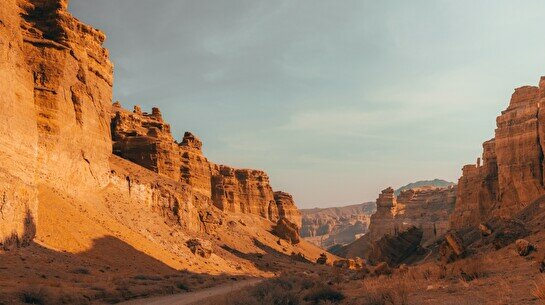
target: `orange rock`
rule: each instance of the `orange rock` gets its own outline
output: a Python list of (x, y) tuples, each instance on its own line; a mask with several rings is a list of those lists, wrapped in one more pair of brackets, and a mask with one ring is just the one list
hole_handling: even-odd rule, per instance
[(99, 31), (81, 23), (66, 10), (67, 1), (54, 0), (48, 1), (27, 1), (5, 0), (0, 7), (0, 36), (2, 40), (0, 47), (0, 73), (4, 76), (0, 80), (0, 118), (3, 122), (0, 127), (0, 160), (0, 193), (2, 197), (0, 227), (0, 243), (8, 237), (12, 240), (28, 240), (34, 234), (25, 228), (26, 218), (34, 223), (37, 218), (37, 185), (45, 185), (71, 195), (108, 184), (108, 162), (111, 149), (109, 122), (112, 93), (113, 69), (108, 57), (108, 52), (101, 46), (106, 36)]
[(471, 226), (475, 226), (493, 216), (511, 217), (530, 203), (545, 193), (543, 169), (545, 165), (543, 156), (545, 140), (545, 113), (542, 107), (544, 103), (545, 82), (543, 76), (538, 87), (528, 86), (517, 88), (513, 94), (508, 108), (497, 118), (497, 127), (494, 138), (483, 144), (483, 165), (467, 165), (463, 167), (463, 173), (459, 181), (456, 207), (450, 221), (452, 228), (461, 228)]

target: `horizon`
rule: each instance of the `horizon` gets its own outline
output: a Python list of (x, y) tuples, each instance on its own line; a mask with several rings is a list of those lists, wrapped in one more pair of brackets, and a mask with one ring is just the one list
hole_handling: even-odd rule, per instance
[(115, 67), (114, 100), (119, 100), (126, 109), (137, 103), (147, 110), (154, 106), (159, 107), (177, 139), (181, 139), (184, 131), (190, 130), (203, 140), (203, 150), (210, 160), (239, 167), (264, 169), (269, 175), (274, 188), (292, 193), (299, 208), (329, 207), (374, 201), (382, 189), (390, 186), (397, 188), (411, 182), (438, 178), (457, 183), (463, 165), (473, 163), (482, 153), (482, 142), (493, 137), (495, 119), (508, 104), (513, 89), (525, 85), (536, 85), (544, 70), (545, 43), (538, 40), (541, 16), (538, 1), (529, 2), (523, 7), (504, 1), (489, 5), (469, 2), (437, 3), (350, 2), (342, 7), (323, 1), (311, 6), (306, 2), (215, 2), (165, 1), (153, 4), (142, 0), (94, 1), (71, 0), (70, 10), (79, 19), (104, 31), (108, 37), (106, 44)]

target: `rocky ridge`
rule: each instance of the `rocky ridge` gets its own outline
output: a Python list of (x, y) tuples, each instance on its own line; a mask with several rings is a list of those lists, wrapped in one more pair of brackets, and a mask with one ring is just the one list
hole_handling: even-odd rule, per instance
[(181, 183), (187, 187), (194, 197), (194, 201), (201, 201), (202, 205), (213, 205), (220, 210), (225, 212), (250, 214), (259, 216), (276, 223), (282, 218), (286, 218), (292, 223), (301, 226), (301, 217), (291, 195), (283, 192), (274, 192), (270, 185), (268, 176), (264, 171), (248, 169), (237, 169), (224, 165), (213, 164), (202, 153), (202, 143), (196, 136), (189, 132), (185, 133), (183, 140), (179, 144), (172, 136), (169, 124), (165, 123), (158, 108), (153, 108), (151, 113), (142, 112), (141, 108), (136, 106), (132, 112), (123, 109), (119, 103), (114, 103), (111, 127), (112, 129), (113, 153), (119, 156)]
[[(124, 110), (119, 103), (112, 103), (113, 66), (103, 45), (106, 36), (101, 32), (80, 22), (67, 11), (68, 0), (5, 0), (0, 7), (0, 58), (0, 73), (8, 77), (0, 78), (0, 116), (5, 123), (0, 125), (0, 160), (0, 194), (0, 251), (25, 246), (35, 253), (34, 257), (45, 261), (64, 252), (72, 261), (93, 262), (94, 266), (108, 266), (109, 270), (126, 270), (130, 275), (160, 264), (163, 271), (175, 269), (201, 273), (264, 274), (275, 268), (270, 259), (257, 261), (270, 251), (277, 262), (294, 254), (314, 261), (322, 250), (299, 239), (300, 214), (290, 194), (272, 191), (267, 173), (259, 170), (234, 168), (210, 162), (202, 153), (202, 142), (193, 134), (187, 132), (179, 143), (173, 137), (158, 108), (146, 113), (136, 106), (133, 111)], [(146, 264), (125, 267), (124, 255), (141, 258)], [(22, 270), (2, 265), (2, 270), (17, 272)], [(6, 251), (4, 255), (18, 256), (18, 251)], [(274, 236), (275, 228), (279, 228), (282, 236)], [(107, 282), (113, 278), (111, 273), (103, 278)], [(33, 268), (43, 268), (39, 260)], [(28, 279), (20, 275), (21, 282)], [(282, 237), (291, 242), (280, 241)]]
[(545, 194), (543, 171), (545, 164), (544, 158), (545, 130), (545, 113), (542, 106), (545, 98), (545, 77), (542, 77), (538, 87), (532, 86), (526, 86), (515, 89), (508, 106), (496, 120), (497, 125), (494, 138), (483, 143), (483, 154), (475, 164), (463, 166), (462, 175), (458, 182), (459, 187), (455, 210), (451, 218), (451, 226), (458, 229), (470, 226), (474, 226), (495, 216), (510, 218), (534, 201)]

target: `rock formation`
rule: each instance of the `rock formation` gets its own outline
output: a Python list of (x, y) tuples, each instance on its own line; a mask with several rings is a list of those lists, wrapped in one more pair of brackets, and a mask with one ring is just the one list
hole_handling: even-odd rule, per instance
[(24, 219), (29, 215), (35, 220), (38, 201), (37, 190), (40, 185), (47, 185), (68, 194), (84, 192), (90, 188), (106, 185), (108, 178), (108, 162), (111, 151), (109, 124), (109, 115), (112, 93), (112, 78), (113, 70), (106, 51), (102, 46), (106, 36), (99, 31), (81, 23), (66, 11), (67, 0), (40, 1), (36, 0), (23, 1), (7, 0), (2, 2), (0, 12), (0, 74), (10, 76), (0, 78), (0, 119), (4, 122), (0, 127), (0, 139), (2, 164), (0, 170), (0, 192), (3, 198), (0, 208), (0, 241), (9, 236), (24, 238)]
[(293, 244), (296, 244), (300, 242), (299, 229), (299, 227), (285, 218), (280, 218), (282, 219), (279, 219), (276, 225), (273, 230), (273, 233), (283, 239), (288, 241)]
[(448, 220), (451, 213), (453, 211), (456, 198), (456, 187), (451, 186), (446, 188), (433, 188), (427, 187), (423, 189), (410, 189), (403, 191), (395, 198), (393, 188), (388, 188), (382, 191), (377, 200), (377, 212), (371, 216), (371, 220), (369, 228), (369, 236), (372, 240), (376, 240), (387, 234), (396, 235), (404, 231), (413, 226), (420, 228), (423, 232), (422, 242), (427, 243), (431, 242), (448, 231)]
[(137, 105), (132, 112), (123, 109), (119, 103), (115, 103), (111, 123), (113, 146), (113, 152), (117, 155), (174, 180), (186, 185), (191, 192), (202, 196), (200, 200), (207, 200), (222, 211), (226, 212), (258, 215), (275, 223), (280, 219), (284, 217), (299, 227), (301, 226), (301, 216), (290, 194), (279, 192), (273, 192), (268, 176), (264, 171), (248, 169), (237, 169), (224, 165), (218, 165), (211, 162), (202, 154), (202, 142), (190, 132), (186, 132), (182, 141), (178, 144), (172, 136), (169, 125), (164, 122), (159, 109), (153, 108), (151, 114), (142, 111)]
[(464, 166), (462, 176), (459, 180), (459, 188), (456, 208), (451, 219), (452, 228), (461, 228), (471, 226), (475, 226), (493, 216), (511, 217), (535, 200), (545, 194), (543, 171), (544, 164), (545, 115), (541, 106), (545, 97), (545, 78), (542, 76), (539, 87), (527, 86), (517, 88), (513, 94), (508, 107), (497, 119), (497, 127), (494, 138), (483, 143), (482, 165), (480, 158), (476, 164)]
[(367, 257), (371, 263), (385, 262), (390, 266), (396, 266), (402, 263), (417, 253), (420, 246), (423, 234), (422, 230), (415, 227), (412, 227), (395, 236), (387, 234), (375, 242), (371, 244)]
[(445, 188), (428, 187), (403, 190), (396, 198), (394, 189), (390, 187), (382, 191), (376, 201), (377, 210), (370, 218), (369, 232), (354, 242), (341, 248), (334, 249), (335, 254), (347, 257), (370, 257), (372, 248), (376, 248), (376, 242), (387, 235), (393, 238), (414, 227), (421, 232), (419, 243), (424, 246), (434, 242), (448, 231), (449, 217), (454, 209), (456, 198), (456, 185)]
[[(181, 183), (185, 186), (184, 192), (173, 196), (158, 190), (150, 192), (157, 203), (175, 210), (180, 206), (189, 205), (196, 209), (211, 204), (226, 212), (237, 212), (258, 215), (275, 223), (283, 217), (300, 226), (300, 215), (291, 197), (283, 193), (274, 194), (267, 175), (263, 171), (233, 168), (211, 163), (201, 154), (202, 142), (191, 133), (186, 133), (180, 144), (175, 141), (170, 132), (170, 126), (164, 122), (160, 111), (156, 107), (149, 114), (136, 107), (132, 112), (122, 109), (119, 103), (112, 104), (113, 67), (109, 60), (107, 51), (102, 47), (105, 37), (103, 33), (78, 21), (67, 10), (68, 0), (30, 0), (24, 1), (6, 0), (0, 9), (0, 56), (4, 59), (0, 63), (0, 71), (4, 76), (0, 81), (0, 116), (5, 123), (0, 127), (1, 137), (0, 193), (2, 197), (0, 208), (0, 244), (32, 239), (34, 229), (30, 229), (37, 218), (39, 188), (43, 186), (71, 196), (94, 194), (113, 181), (131, 185), (130, 178), (110, 174), (110, 159), (112, 151), (119, 156)], [(199, 213), (191, 212), (191, 217), (185, 220), (193, 219)], [(138, 192), (135, 183), (131, 191)]]
[(341, 207), (327, 208), (318, 208), (301, 210), (302, 218), (301, 236), (307, 240), (325, 248), (338, 244), (344, 245), (352, 242), (368, 231), (369, 218), (376, 210), (376, 202), (368, 202), (360, 204)]

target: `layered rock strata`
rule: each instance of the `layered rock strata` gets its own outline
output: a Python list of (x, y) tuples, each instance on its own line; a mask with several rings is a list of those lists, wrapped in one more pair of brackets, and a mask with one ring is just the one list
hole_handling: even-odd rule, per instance
[(2, 197), (0, 208), (0, 244), (7, 236), (11, 240), (29, 240), (33, 232), (27, 228), (36, 222), (38, 201), (37, 191), (39, 185), (47, 185), (68, 194), (84, 193), (89, 189), (106, 185), (108, 178), (108, 160), (111, 153), (111, 145), (109, 128), (113, 70), (106, 51), (102, 46), (106, 36), (99, 31), (81, 23), (66, 11), (67, 1), (61, 0), (42, 1), (36, 0), (21, 1), (4, 0), (0, 9), (0, 74), (7, 77), (0, 77), (0, 119), (4, 122), (0, 126), (0, 144), (2, 148), (0, 152), (0, 193)]
[(301, 216), (290, 194), (279, 192), (274, 192), (270, 184), (268, 175), (264, 171), (249, 169), (237, 169), (224, 165), (213, 164), (202, 154), (202, 142), (192, 133), (186, 132), (183, 139), (180, 143), (176, 142), (172, 136), (169, 125), (165, 123), (158, 108), (153, 108), (152, 113), (143, 112), (137, 105), (132, 112), (123, 109), (119, 103), (115, 103), (111, 125), (113, 144), (113, 152), (117, 155), (188, 186), (192, 193), (202, 195), (201, 200), (207, 200), (221, 211), (233, 213), (240, 213), (257, 215), (276, 223), (282, 217), (301, 227)]
[(464, 166), (462, 176), (459, 180), (459, 189), (455, 212), (451, 218), (451, 227), (456, 228), (462, 228), (470, 226), (475, 226), (493, 216), (506, 217), (511, 217), (545, 193), (543, 170), (544, 166), (545, 114), (542, 107), (545, 96), (545, 80), (543, 76), (538, 87), (526, 86), (515, 89), (507, 109), (498, 116), (496, 121), (497, 125), (494, 138), (483, 144), (482, 165), (480, 157), (476, 164)]
[(302, 218), (301, 236), (307, 240), (325, 248), (338, 244), (344, 245), (352, 242), (367, 232), (369, 223), (369, 218), (376, 210), (376, 202), (368, 202), (360, 204), (340, 207), (326, 208), (318, 208), (301, 210)]

